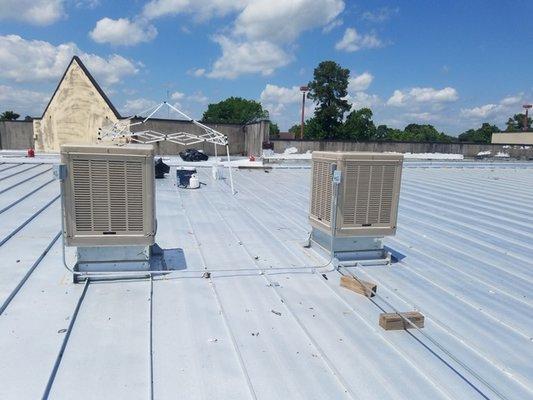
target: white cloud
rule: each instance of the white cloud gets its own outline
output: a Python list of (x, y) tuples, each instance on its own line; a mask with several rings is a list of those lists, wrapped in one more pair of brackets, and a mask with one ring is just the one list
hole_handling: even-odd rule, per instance
[(325, 26), (323, 27), (322, 32), (324, 33), (328, 33), (332, 31), (334, 29), (338, 27), (343, 25), (343, 23), (344, 23), (342, 19), (336, 19), (334, 20)]
[(172, 93), (170, 97), (171, 99), (175, 101), (182, 100), (185, 96), (185, 94), (181, 92), (175, 91), (177, 92)]
[(284, 87), (279, 86), (271, 84), (267, 84), (261, 93), (260, 98), (261, 102), (268, 103), (280, 103), (284, 104), (297, 103), (301, 101), (302, 95), (299, 86), (294, 86), (290, 88)]
[(137, 98), (139, 99), (128, 100), (122, 108), (124, 115), (132, 115), (144, 112), (149, 109), (156, 107), (159, 103), (153, 100), (144, 98)]
[(335, 48), (338, 50), (342, 50), (348, 52), (354, 52), (362, 49), (369, 48), (378, 48), (383, 46), (383, 42), (374, 34), (366, 34), (362, 35), (357, 32), (355, 28), (347, 28), (342, 39), (336, 43)]
[(84, 8), (93, 9), (99, 6), (100, 4), (100, 0), (78, 0), (76, 3), (76, 7), (80, 8)]
[(487, 104), (480, 106), (471, 108), (463, 109), (461, 110), (461, 114), (466, 117), (478, 119), (479, 118), (485, 118), (493, 115), (497, 113), (501, 109), (501, 105), (493, 104)]
[(243, 74), (259, 73), (265, 76), (272, 74), (275, 69), (286, 65), (293, 59), (282, 48), (268, 41), (260, 41), (240, 42), (218, 34), (214, 39), (222, 47), (222, 55), (214, 64), (212, 70), (207, 76), (213, 78), (226, 78), (233, 79)]
[(6, 111), (6, 109), (12, 110), (24, 117), (24, 115), (29, 115), (33, 116), (40, 115), (45, 105), (50, 98), (50, 94), (48, 94), (31, 90), (21, 89), (4, 85), (0, 85), (0, 102)]
[(352, 110), (356, 110), (362, 108), (373, 108), (382, 104), (380, 97), (374, 94), (370, 94), (360, 91), (361, 92), (356, 92), (348, 95), (346, 98), (352, 105)]
[(486, 104), (470, 108), (465, 108), (461, 109), (461, 115), (469, 119), (479, 120), (485, 119), (489, 121), (495, 121), (498, 119), (502, 120), (520, 111), (520, 106), (524, 99), (524, 93), (518, 93), (520, 94), (507, 96), (500, 100), (497, 104), (493, 103)]
[[(234, 9), (240, 11), (231, 29), (222, 35), (215, 36), (214, 40), (221, 46), (222, 54), (219, 59), (215, 61), (212, 70), (206, 75), (213, 78), (235, 78), (240, 75), (250, 73), (259, 73), (263, 75), (269, 75), (276, 69), (286, 65), (292, 61), (293, 57), (289, 55), (283, 47), (297, 39), (302, 32), (332, 23), (344, 9), (344, 0), (299, 0), (295, 1), (277, 0), (255, 0), (235, 2)], [(180, 1), (172, 1), (173, 9), (183, 12), (187, 0)], [(214, 4), (227, 5), (226, 0), (220, 0)], [(226, 6), (225, 11), (230, 12)]]
[(124, 77), (136, 74), (138, 70), (137, 66), (131, 61), (117, 54), (110, 55), (106, 58), (93, 54), (84, 53), (72, 42), (62, 44), (55, 46), (48, 42), (36, 40), (26, 40), (17, 35), (0, 36), (0, 78), (10, 79), (18, 82), (41, 81), (53, 81), (58, 79), (63, 73), (71, 59), (74, 55), (78, 55), (93, 75), (104, 85), (110, 85), (118, 82)]
[(387, 103), (388, 105), (400, 107), (417, 103), (432, 103), (437, 104), (456, 101), (459, 98), (456, 89), (450, 87), (446, 87), (442, 89), (436, 89), (429, 87), (424, 88), (416, 87), (405, 91), (395, 90), (392, 96), (388, 99)]
[(506, 106), (516, 106), (521, 105), (521, 104), (523, 100), (523, 93), (520, 94), (503, 98), (500, 102), (501, 105)]
[(399, 13), (399, 8), (381, 7), (383, 8), (378, 9), (374, 11), (367, 11), (362, 14), (361, 18), (368, 21), (377, 23), (384, 22), (388, 20), (393, 16)]
[(196, 77), (200, 77), (205, 75), (206, 73), (206, 69), (202, 68), (198, 68), (196, 69), (192, 69), (188, 71), (188, 74)]
[(57, 21), (65, 16), (64, 7), (64, 0), (0, 0), (0, 19), (5, 19), (21, 21), (34, 25), (49, 25)]
[(170, 15), (175, 15), (185, 13), (194, 15), (198, 20), (205, 20), (214, 16), (223, 16), (233, 12), (241, 10), (250, 0), (162, 0), (152, 0), (144, 6), (143, 15), (148, 18), (157, 18)]
[(157, 30), (153, 25), (148, 25), (140, 20), (132, 21), (126, 18), (121, 18), (114, 20), (106, 17), (98, 21), (94, 29), (90, 32), (90, 36), (95, 42), (102, 43), (108, 43), (114, 45), (132, 46), (142, 42), (148, 42), (154, 39), (157, 35)]
[(196, 92), (193, 94), (188, 96), (187, 99), (189, 101), (195, 102), (201, 104), (207, 104), (209, 100), (209, 98), (199, 91), (200, 92)]
[(344, 2), (340, 0), (300, 0), (296, 1), (278, 0), (258, 0), (248, 3), (235, 22), (235, 34), (242, 35), (251, 40), (267, 40), (279, 43), (292, 42), (304, 31), (320, 26), (325, 26), (334, 20), (344, 10)]
[(361, 73), (363, 74), (353, 76), (349, 79), (348, 92), (351, 93), (362, 91), (366, 90), (370, 85), (374, 79), (373, 75), (368, 72)]

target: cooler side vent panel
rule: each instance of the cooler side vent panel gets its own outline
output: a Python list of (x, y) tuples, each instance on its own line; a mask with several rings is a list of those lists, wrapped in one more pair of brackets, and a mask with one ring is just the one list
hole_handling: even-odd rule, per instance
[(311, 205), (311, 215), (315, 218), (325, 223), (330, 223), (331, 209), (332, 184), (331, 181), (331, 163), (323, 161), (313, 161), (312, 182)]

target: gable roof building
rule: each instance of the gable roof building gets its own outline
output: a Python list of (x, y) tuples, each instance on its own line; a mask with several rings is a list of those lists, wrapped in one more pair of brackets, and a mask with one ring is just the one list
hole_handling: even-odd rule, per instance
[(97, 143), (98, 129), (107, 124), (117, 122), (122, 117), (79, 58), (74, 55), (41, 117), (33, 121), (35, 144), (36, 150), (50, 152), (58, 151), (61, 144), (69, 143), (86, 144)]

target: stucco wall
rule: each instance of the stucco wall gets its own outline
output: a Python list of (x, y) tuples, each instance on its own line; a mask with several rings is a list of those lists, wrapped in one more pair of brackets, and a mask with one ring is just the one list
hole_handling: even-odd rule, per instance
[(458, 143), (428, 143), (394, 142), (360, 142), (338, 141), (318, 141), (296, 140), (285, 140), (275, 139), (270, 141), (274, 144), (274, 151), (277, 153), (283, 153), (286, 148), (293, 147), (297, 148), (299, 153), (304, 153), (308, 151), (356, 151), (418, 153), (435, 153), (462, 154), (467, 157), (475, 157), (480, 151), (491, 151), (493, 155), (502, 152), (508, 154), (514, 158), (533, 158), (533, 146), (516, 145), (484, 144)]
[(19, 150), (24, 149), (33, 148), (34, 144), (33, 135), (33, 125), (31, 121), (0, 121), (0, 149)]
[(533, 145), (533, 132), (517, 132), (515, 133), (504, 133), (492, 134), (492, 140), (491, 140), (493, 144), (522, 144)]
[(118, 121), (114, 113), (76, 61), (73, 61), (41, 120), (34, 120), (34, 132), (36, 140), (36, 146), (38, 150), (47, 152), (58, 151), (61, 144), (73, 143), (80, 144), (87, 144), (96, 143), (98, 130), (101, 126)]

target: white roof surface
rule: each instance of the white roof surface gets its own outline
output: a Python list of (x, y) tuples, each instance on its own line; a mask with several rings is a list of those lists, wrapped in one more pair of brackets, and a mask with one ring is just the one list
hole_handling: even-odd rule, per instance
[[(388, 246), (406, 257), (391, 267), (375, 266), (354, 269), (355, 275), (378, 284), (378, 293), (400, 310), (419, 310), (427, 317), (424, 331), (471, 370), (467, 371), (417, 331), (383, 331), (377, 323), (381, 309), (392, 311), (382, 301), (371, 301), (339, 286), (339, 272), (314, 273), (310, 270), (275, 270), (281, 267), (320, 265), (327, 261), (302, 246), (310, 229), (307, 221), (309, 169), (235, 170), (236, 196), (232, 196), (226, 182), (211, 180), (209, 169), (199, 169), (201, 181), (207, 183), (198, 190), (176, 189), (174, 169), (164, 180), (157, 180), (158, 244), (165, 249), (181, 249), (187, 268), (162, 278), (74, 284), (61, 262), (59, 185), (52, 179), (51, 164), (9, 164), (12, 160), (4, 158), (0, 170), (0, 399), (285, 399), (525, 399), (533, 397), (533, 163), (405, 163), (397, 237), (385, 239)], [(205, 267), (214, 271), (210, 279), (200, 278)]]

